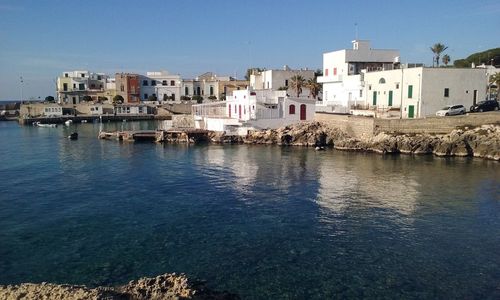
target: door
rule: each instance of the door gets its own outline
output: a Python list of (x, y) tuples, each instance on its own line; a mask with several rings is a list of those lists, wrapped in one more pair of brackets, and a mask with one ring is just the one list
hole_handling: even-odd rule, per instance
[(393, 104), (393, 91), (389, 91), (388, 102), (388, 106), (392, 106)]
[(414, 118), (414, 105), (409, 105), (408, 110), (408, 118)]
[(300, 120), (306, 120), (306, 106), (305, 104), (301, 104), (300, 109)]
[(479, 91), (475, 90), (473, 92), (473, 105), (476, 105), (477, 100), (478, 92)]
[(377, 93), (375, 90), (373, 93), (373, 103), (371, 104), (376, 105), (377, 103)]
[(242, 112), (241, 105), (239, 105), (238, 109), (239, 115), (239, 119), (242, 119)]

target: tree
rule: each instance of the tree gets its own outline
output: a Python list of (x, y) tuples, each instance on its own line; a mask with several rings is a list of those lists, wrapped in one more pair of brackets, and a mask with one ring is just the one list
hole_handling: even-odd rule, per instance
[(55, 98), (52, 96), (47, 96), (46, 98), (45, 96), (45, 101), (48, 102), (52, 103), (55, 102)]
[(446, 65), (444, 66), (448, 66), (448, 64), (450, 61), (451, 60), (449, 55), (447, 54), (445, 54), (442, 58), (442, 62)]
[(438, 68), (439, 66), (439, 62), (441, 53), (445, 51), (445, 50), (449, 48), (443, 44), (439, 43), (437, 43), (430, 47), (430, 48), (433, 53), (434, 53), (434, 57), (433, 66), (435, 61)]
[(300, 75), (295, 75), (290, 78), (290, 86), (295, 92), (297, 96), (298, 98), (302, 92), (302, 88), (305, 86), (306, 80)]
[(315, 100), (321, 90), (322, 85), (318, 83), (315, 78), (311, 78), (307, 81), (306, 86), (310, 91), (310, 96)]
[(113, 104), (120, 104), (124, 102), (124, 98), (120, 95), (115, 95), (113, 98)]
[(203, 97), (199, 95), (194, 95), (192, 98), (192, 100), (194, 100), (198, 103), (202, 103), (203, 101)]
[(92, 101), (92, 97), (88, 95), (84, 95), (86, 96), (83, 96), (82, 100), (86, 102), (88, 102)]
[(323, 76), (323, 73), (322, 69), (318, 69), (314, 72), (314, 76), (317, 77)]
[(211, 95), (213, 96), (209, 96), (208, 99), (213, 101), (218, 99), (217, 98), (215, 95)]
[(250, 80), (250, 76), (255, 72), (261, 72), (265, 70), (264, 68), (248, 68), (246, 72), (245, 79), (246, 81)]
[(491, 93), (496, 91), (498, 95), (498, 91), (500, 90), (500, 73), (496, 73), (496, 74), (490, 76), (489, 82), (490, 92)]
[(148, 101), (157, 101), (157, 96), (155, 95), (151, 95), (148, 97)]

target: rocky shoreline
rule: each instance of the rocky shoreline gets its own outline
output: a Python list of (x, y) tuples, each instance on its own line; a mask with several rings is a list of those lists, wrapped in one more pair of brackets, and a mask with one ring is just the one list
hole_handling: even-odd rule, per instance
[(443, 135), (421, 134), (396, 134), (380, 133), (374, 136), (368, 136), (359, 138), (353, 137), (338, 128), (332, 127), (325, 123), (314, 121), (291, 125), (274, 130), (251, 131), (246, 137), (234, 136), (229, 136), (219, 133), (210, 133), (211, 143), (273, 144), (287, 146), (331, 147), (339, 150), (372, 152), (384, 154), (398, 153), (419, 155), (424, 154), (432, 154), (439, 156), (476, 157), (500, 161), (500, 125), (484, 125), (474, 128), (464, 127)]
[(26, 283), (15, 285), (0, 286), (0, 299), (10, 300), (19, 299), (33, 300), (38, 299), (71, 300), (89, 299), (96, 300), (140, 300), (153, 299), (157, 300), (184, 299), (193, 299), (200, 300), (204, 299), (225, 300), (240, 299), (237, 295), (226, 292), (218, 292), (207, 288), (203, 282), (190, 280), (183, 274), (178, 275), (174, 273), (161, 275), (154, 278), (142, 278), (138, 280), (131, 281), (126, 285), (114, 287), (105, 287), (89, 288), (85, 286), (74, 285), (42, 283), (38, 284)]

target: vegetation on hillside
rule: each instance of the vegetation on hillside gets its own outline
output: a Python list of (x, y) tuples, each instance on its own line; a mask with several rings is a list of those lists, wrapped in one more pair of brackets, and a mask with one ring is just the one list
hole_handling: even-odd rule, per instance
[(482, 64), (498, 66), (500, 65), (500, 48), (494, 48), (488, 50), (472, 54), (464, 59), (459, 59), (454, 61), (454, 66), (460, 68), (467, 68), (471, 67), (472, 62), (477, 66)]

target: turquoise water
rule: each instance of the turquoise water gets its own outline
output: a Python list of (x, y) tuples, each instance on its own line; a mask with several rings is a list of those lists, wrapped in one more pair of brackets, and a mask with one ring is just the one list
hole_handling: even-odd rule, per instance
[[(447, 159), (428, 156), (390, 156), (332, 151), (317, 152), (312, 149), (255, 145), (215, 146), (160, 145), (149, 143), (123, 143), (96, 139), (99, 124), (80, 124), (71, 128), (49, 128), (21, 127), (11, 122), (0, 122), (0, 284), (44, 281), (87, 285), (120, 284), (142, 276), (152, 276), (169, 272), (182, 272), (207, 281), (210, 287), (237, 293), (244, 299), (415, 298), (499, 299), (500, 292), (500, 174), (498, 162), (475, 159)], [(147, 123), (105, 123), (106, 129), (148, 129), (156, 125)], [(76, 142), (64, 137), (76, 129), (81, 136)]]

